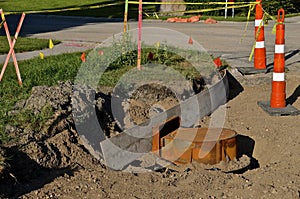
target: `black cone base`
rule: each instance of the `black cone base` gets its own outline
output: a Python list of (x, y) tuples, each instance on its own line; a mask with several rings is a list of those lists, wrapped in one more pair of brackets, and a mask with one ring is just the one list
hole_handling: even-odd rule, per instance
[(269, 70), (267, 69), (256, 69), (252, 67), (237, 67), (237, 70), (243, 75), (247, 75), (260, 74), (269, 72)]
[(282, 108), (274, 108), (270, 107), (270, 102), (260, 102), (262, 101), (258, 102), (258, 106), (259, 106), (266, 112), (270, 115), (273, 116), (292, 116), (299, 115), (300, 113), (300, 111), (291, 105), (289, 103), (286, 107)]

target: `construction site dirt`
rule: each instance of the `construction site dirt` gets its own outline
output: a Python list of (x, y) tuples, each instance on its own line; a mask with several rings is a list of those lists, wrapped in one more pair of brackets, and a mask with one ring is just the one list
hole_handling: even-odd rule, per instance
[[(241, 77), (243, 91), (236, 97), (226, 104), (226, 119), (224, 127), (238, 132), (238, 143), (240, 150), (240, 162), (232, 162), (230, 166), (222, 163), (215, 165), (210, 165), (195, 163), (167, 167), (154, 172), (139, 173), (135, 172), (114, 171), (106, 167), (94, 158), (83, 146), (74, 128), (66, 100), (67, 95), (71, 86), (70, 82), (62, 83), (58, 86), (53, 88), (36, 88), (33, 94), (40, 97), (42, 91), (49, 90), (48, 95), (55, 89), (57, 101), (53, 102), (53, 106), (64, 104), (64, 108), (58, 111), (42, 132), (29, 132), (24, 129), (7, 128), (13, 134), (20, 135), (19, 146), (11, 146), (5, 149), (7, 155), (12, 157), (9, 162), (11, 166), (9, 170), (2, 171), (1, 191), (3, 197), (38, 198), (163, 198), (257, 198), (299, 198), (299, 155), (299, 116), (273, 117), (267, 114), (257, 106), (257, 101), (270, 98), (270, 89), (269, 78), (262, 78), (259, 84), (252, 82), (254, 77)], [(289, 102), (299, 109), (299, 85), (300, 79), (299, 74), (293, 74), (287, 73), (288, 86), (287, 93)], [(198, 123), (198, 127), (208, 127), (211, 118), (208, 116)], [(235, 164), (243, 164), (243, 160), (248, 166), (241, 170), (234, 170)], [(30, 96), (31, 103), (35, 103), (34, 96)], [(25, 104), (30, 105), (29, 100)], [(32, 108), (38, 110), (38, 106)]]

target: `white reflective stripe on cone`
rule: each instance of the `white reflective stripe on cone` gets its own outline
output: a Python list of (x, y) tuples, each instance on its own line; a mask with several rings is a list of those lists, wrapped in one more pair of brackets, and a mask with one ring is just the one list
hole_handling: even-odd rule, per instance
[(255, 48), (264, 48), (265, 47), (264, 43), (266, 42), (263, 41), (259, 41), (261, 42), (256, 42)]
[(275, 53), (284, 53), (284, 44), (281, 45), (277, 44), (275, 46)]
[(278, 73), (274, 72), (273, 75), (273, 81), (285, 81), (285, 74), (283, 73)]
[(255, 27), (259, 27), (260, 25), (260, 23), (262, 23), (261, 26), (264, 26), (264, 23), (262, 19), (256, 19), (255, 22)]

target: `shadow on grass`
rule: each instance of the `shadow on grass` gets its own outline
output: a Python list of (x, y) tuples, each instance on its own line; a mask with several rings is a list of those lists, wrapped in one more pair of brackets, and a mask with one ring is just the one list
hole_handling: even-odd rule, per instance
[[(29, 35), (41, 33), (52, 32), (75, 27), (84, 25), (90, 23), (98, 23), (115, 22), (119, 22), (123, 19), (115, 18), (111, 19), (105, 18), (98, 18), (76, 17), (53, 15), (30, 14), (26, 16), (21, 30), (20, 32), (20, 36), (24, 36)], [(11, 35), (14, 35), (20, 16), (21, 15), (8, 15), (6, 18), (9, 28)], [(3, 28), (0, 31), (0, 35), (4, 36), (5, 32)]]
[[(103, 23), (103, 25), (108, 22), (124, 22), (124, 1), (117, 1), (113, 3), (119, 3), (119, 4), (108, 6), (101, 7), (92, 9), (87, 8), (93, 6), (97, 7), (103, 5), (95, 4), (86, 5), (78, 10), (74, 10), (54, 12), (47, 12), (35, 14), (27, 14), (24, 21), (20, 34), (20, 36), (23, 36), (41, 33), (52, 32), (75, 27), (84, 25), (86, 24)], [(8, 24), (11, 35), (14, 35), (20, 18), (20, 14), (6, 15), (6, 20)], [(138, 12), (138, 6), (132, 5), (128, 7), (128, 20), (137, 20)], [(144, 9), (145, 12), (155, 12), (155, 6), (145, 6)], [(0, 31), (0, 35), (6, 35), (3, 27)], [(71, 7), (65, 7), (60, 9), (67, 9)], [(121, 31), (124, 29), (120, 29), (120, 33)]]

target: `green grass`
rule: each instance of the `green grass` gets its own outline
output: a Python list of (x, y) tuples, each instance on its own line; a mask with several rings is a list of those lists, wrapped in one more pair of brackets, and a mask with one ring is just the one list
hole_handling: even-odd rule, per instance
[[(17, 41), (15, 45), (14, 50), (16, 53), (23, 52), (45, 49), (49, 47), (49, 40), (45, 39), (40, 39), (24, 37), (18, 37)], [(0, 36), (0, 54), (6, 54), (8, 53), (10, 48), (9, 47), (8, 41), (6, 37), (7, 36)], [(61, 42), (53, 39), (53, 44), (55, 45)]]
[(19, 66), (23, 82), (23, 88), (18, 85), (14, 67), (13, 68), (13, 64), (10, 63), (7, 68), (3, 78), (0, 84), (0, 138), (3, 137), (4, 138), (8, 136), (5, 135), (4, 128), (7, 124), (10, 124), (17, 119), (12, 116), (7, 115), (7, 111), (11, 111), (17, 101), (28, 98), (31, 90), (33, 86), (44, 85), (50, 86), (57, 84), (58, 81), (65, 81), (69, 79), (74, 79), (77, 73), (78, 68), (81, 64), (80, 53), (74, 53), (72, 54), (64, 54), (56, 56), (45, 57), (43, 60), (38, 58), (33, 59), (19, 62)]
[[(0, 7), (6, 12), (18, 12), (39, 11), (43, 14), (47, 14), (47, 13), (42, 11), (49, 10), (63, 9), (76, 8), (80, 8), (80, 10), (73, 10), (53, 12), (48, 13), (48, 14), (52, 14), (72, 16), (87, 16), (94, 17), (117, 18), (124, 18), (125, 1), (101, 0), (87, 0), (83, 1), (77, 0), (54, 0), (49, 3), (49, 1), (43, 0), (30, 0), (30, 4), (28, 1), (6, 0), (4, 1), (0, 1)], [(128, 17), (132, 19), (136, 19), (138, 15), (138, 5), (129, 5)], [(156, 9), (154, 5), (144, 5), (143, 8), (145, 12), (152, 12)], [(88, 9), (89, 6), (104, 6), (106, 7)], [(113, 3), (120, 3), (117, 5), (105, 6)]]
[(9, 12), (7, 11), (16, 12), (31, 11), (42, 10), (61, 9), (74, 7), (78, 7), (92, 5), (97, 5), (111, 3), (117, 2), (121, 2), (123, 1), (103, 0), (50, 0), (52, 1), (44, 0), (29, 0), (25, 1), (15, 0), (2, 0), (4, 1), (0, 1), (0, 6), (4, 11)]

